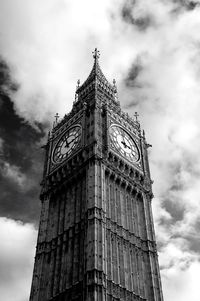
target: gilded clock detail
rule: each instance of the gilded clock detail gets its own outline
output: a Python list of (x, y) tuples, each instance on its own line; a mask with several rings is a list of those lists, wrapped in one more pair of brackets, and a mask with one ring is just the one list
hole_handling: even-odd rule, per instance
[(72, 154), (72, 153), (78, 146), (80, 142), (81, 138), (81, 127), (79, 126), (76, 126), (72, 127), (64, 133), (64, 135), (60, 138), (55, 147), (53, 153), (52, 161), (55, 163), (59, 163), (61, 162)]
[(139, 151), (134, 140), (130, 134), (125, 130), (121, 127), (116, 125), (112, 125), (110, 128), (110, 140), (113, 147), (116, 150), (124, 157), (130, 161), (132, 162), (136, 162), (139, 161), (140, 155), (139, 156)]

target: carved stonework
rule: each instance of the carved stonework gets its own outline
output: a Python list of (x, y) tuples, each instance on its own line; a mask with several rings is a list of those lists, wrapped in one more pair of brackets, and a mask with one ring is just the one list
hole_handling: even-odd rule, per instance
[[(121, 110), (117, 95), (116, 81), (110, 84), (101, 71), (98, 60), (99, 52), (95, 48), (94, 57), (94, 65), (88, 78), (82, 85), (78, 82), (72, 110), (59, 123), (57, 113), (54, 127), (48, 138), (48, 142), (44, 148), (46, 153), (40, 198), (42, 205), (31, 292), (30, 301), (139, 301), (163, 301), (151, 207), (152, 191), (148, 160), (147, 147), (144, 132), (142, 136), (137, 112), (134, 119)], [(116, 127), (115, 134), (115, 141), (113, 144), (111, 127)]]

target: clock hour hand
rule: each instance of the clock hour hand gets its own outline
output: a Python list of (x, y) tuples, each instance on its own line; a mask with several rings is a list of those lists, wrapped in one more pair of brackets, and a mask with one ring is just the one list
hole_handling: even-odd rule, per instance
[(121, 141), (121, 145), (122, 143), (126, 149), (126, 143), (123, 141)]
[(121, 143), (125, 146), (123, 147), (131, 149), (131, 147), (126, 144), (125, 141), (121, 141)]
[(65, 147), (69, 147), (71, 143), (75, 140), (76, 140), (76, 136), (75, 138), (71, 140), (68, 142), (66, 138), (65, 140), (66, 144)]

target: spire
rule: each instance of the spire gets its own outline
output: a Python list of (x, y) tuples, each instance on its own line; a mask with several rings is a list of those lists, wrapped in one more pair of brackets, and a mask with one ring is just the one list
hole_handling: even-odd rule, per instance
[(94, 51), (93, 50), (93, 54), (94, 62), (93, 67), (88, 77), (84, 83), (80, 86), (78, 87), (77, 92), (78, 94), (82, 92), (87, 87), (91, 84), (98, 84), (105, 90), (109, 93), (113, 95), (114, 95), (115, 89), (108, 81), (104, 75), (100, 67), (99, 62), (100, 53), (98, 49), (96, 47)]

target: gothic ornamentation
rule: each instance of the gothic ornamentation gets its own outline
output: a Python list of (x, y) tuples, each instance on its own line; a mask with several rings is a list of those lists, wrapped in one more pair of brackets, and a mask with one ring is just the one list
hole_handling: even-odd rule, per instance
[(148, 145), (144, 133), (142, 136), (137, 112), (134, 119), (121, 110), (117, 95), (116, 80), (111, 85), (106, 79), (99, 66), (99, 53), (96, 48), (94, 52), (94, 64), (89, 76), (83, 84), (78, 83), (72, 110), (59, 121), (57, 113), (53, 129), (44, 148), (46, 152), (41, 194), (41, 214), (34, 267), (30, 301), (120, 301), (163, 301), (151, 207), (152, 192), (147, 149)]

